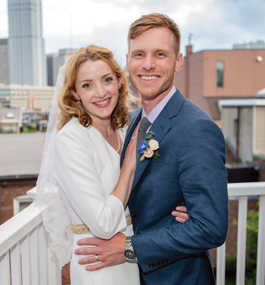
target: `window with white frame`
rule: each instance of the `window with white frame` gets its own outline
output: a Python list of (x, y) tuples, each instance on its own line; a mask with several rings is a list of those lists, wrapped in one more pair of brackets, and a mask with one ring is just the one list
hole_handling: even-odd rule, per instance
[(19, 196), (13, 199), (13, 215), (15, 215), (22, 211), (23, 210), (30, 205), (33, 201), (28, 195), (23, 195)]

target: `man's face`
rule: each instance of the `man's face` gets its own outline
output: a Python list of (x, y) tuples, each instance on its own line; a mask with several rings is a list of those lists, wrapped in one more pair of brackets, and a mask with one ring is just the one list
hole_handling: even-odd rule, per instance
[(127, 66), (130, 78), (132, 83), (142, 96), (142, 100), (152, 100), (154, 99), (160, 101), (167, 95), (173, 86), (174, 72), (178, 72), (181, 68), (183, 61), (182, 54), (176, 55), (175, 50), (175, 41), (174, 34), (169, 29), (162, 27), (158, 28), (152, 28), (134, 39), (130, 40), (129, 52), (127, 55)]

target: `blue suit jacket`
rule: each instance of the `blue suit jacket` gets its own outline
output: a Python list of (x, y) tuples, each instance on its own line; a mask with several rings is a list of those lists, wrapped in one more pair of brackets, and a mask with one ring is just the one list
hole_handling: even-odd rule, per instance
[[(159, 157), (138, 162), (129, 204), (135, 234), (132, 238), (132, 244), (136, 252), (141, 274), (141, 284), (172, 284), (199, 285), (214, 284), (214, 278), (208, 249), (220, 246), (225, 241), (228, 224), (227, 176), (225, 165), (225, 143), (221, 130), (206, 113), (193, 103), (187, 99), (177, 90), (152, 125), (150, 130), (155, 133), (154, 139), (159, 142)], [(179, 205), (185, 205), (191, 218), (183, 223), (178, 223), (170, 213)], [(141, 119), (142, 107), (133, 112), (125, 141), (125, 149), (137, 124)], [(123, 152), (121, 162), (124, 156)]]

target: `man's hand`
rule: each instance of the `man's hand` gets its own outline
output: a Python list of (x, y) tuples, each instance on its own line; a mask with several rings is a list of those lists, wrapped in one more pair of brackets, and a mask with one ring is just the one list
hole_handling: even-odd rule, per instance
[(176, 206), (176, 211), (172, 211), (171, 215), (175, 216), (176, 221), (183, 223), (188, 219), (191, 217), (188, 215), (187, 208), (184, 206), (178, 206), (177, 208)]
[[(92, 271), (101, 269), (105, 267), (116, 265), (125, 262), (126, 260), (123, 254), (125, 245), (126, 236), (122, 233), (118, 233), (110, 239), (106, 240), (98, 238), (86, 238), (78, 240), (77, 243), (80, 246), (89, 245), (93, 247), (80, 247), (73, 252), (78, 255), (86, 255), (88, 256), (78, 260), (79, 264), (89, 264), (84, 268), (88, 271)], [(93, 265), (88, 265), (97, 261), (97, 257), (100, 263)]]

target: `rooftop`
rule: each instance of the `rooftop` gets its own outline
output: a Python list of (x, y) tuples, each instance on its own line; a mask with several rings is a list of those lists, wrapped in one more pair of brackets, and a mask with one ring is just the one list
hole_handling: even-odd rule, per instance
[(40, 168), (45, 137), (45, 133), (19, 133), (17, 134), (0, 134), (0, 177), (7, 176), (13, 176), (38, 175)]

